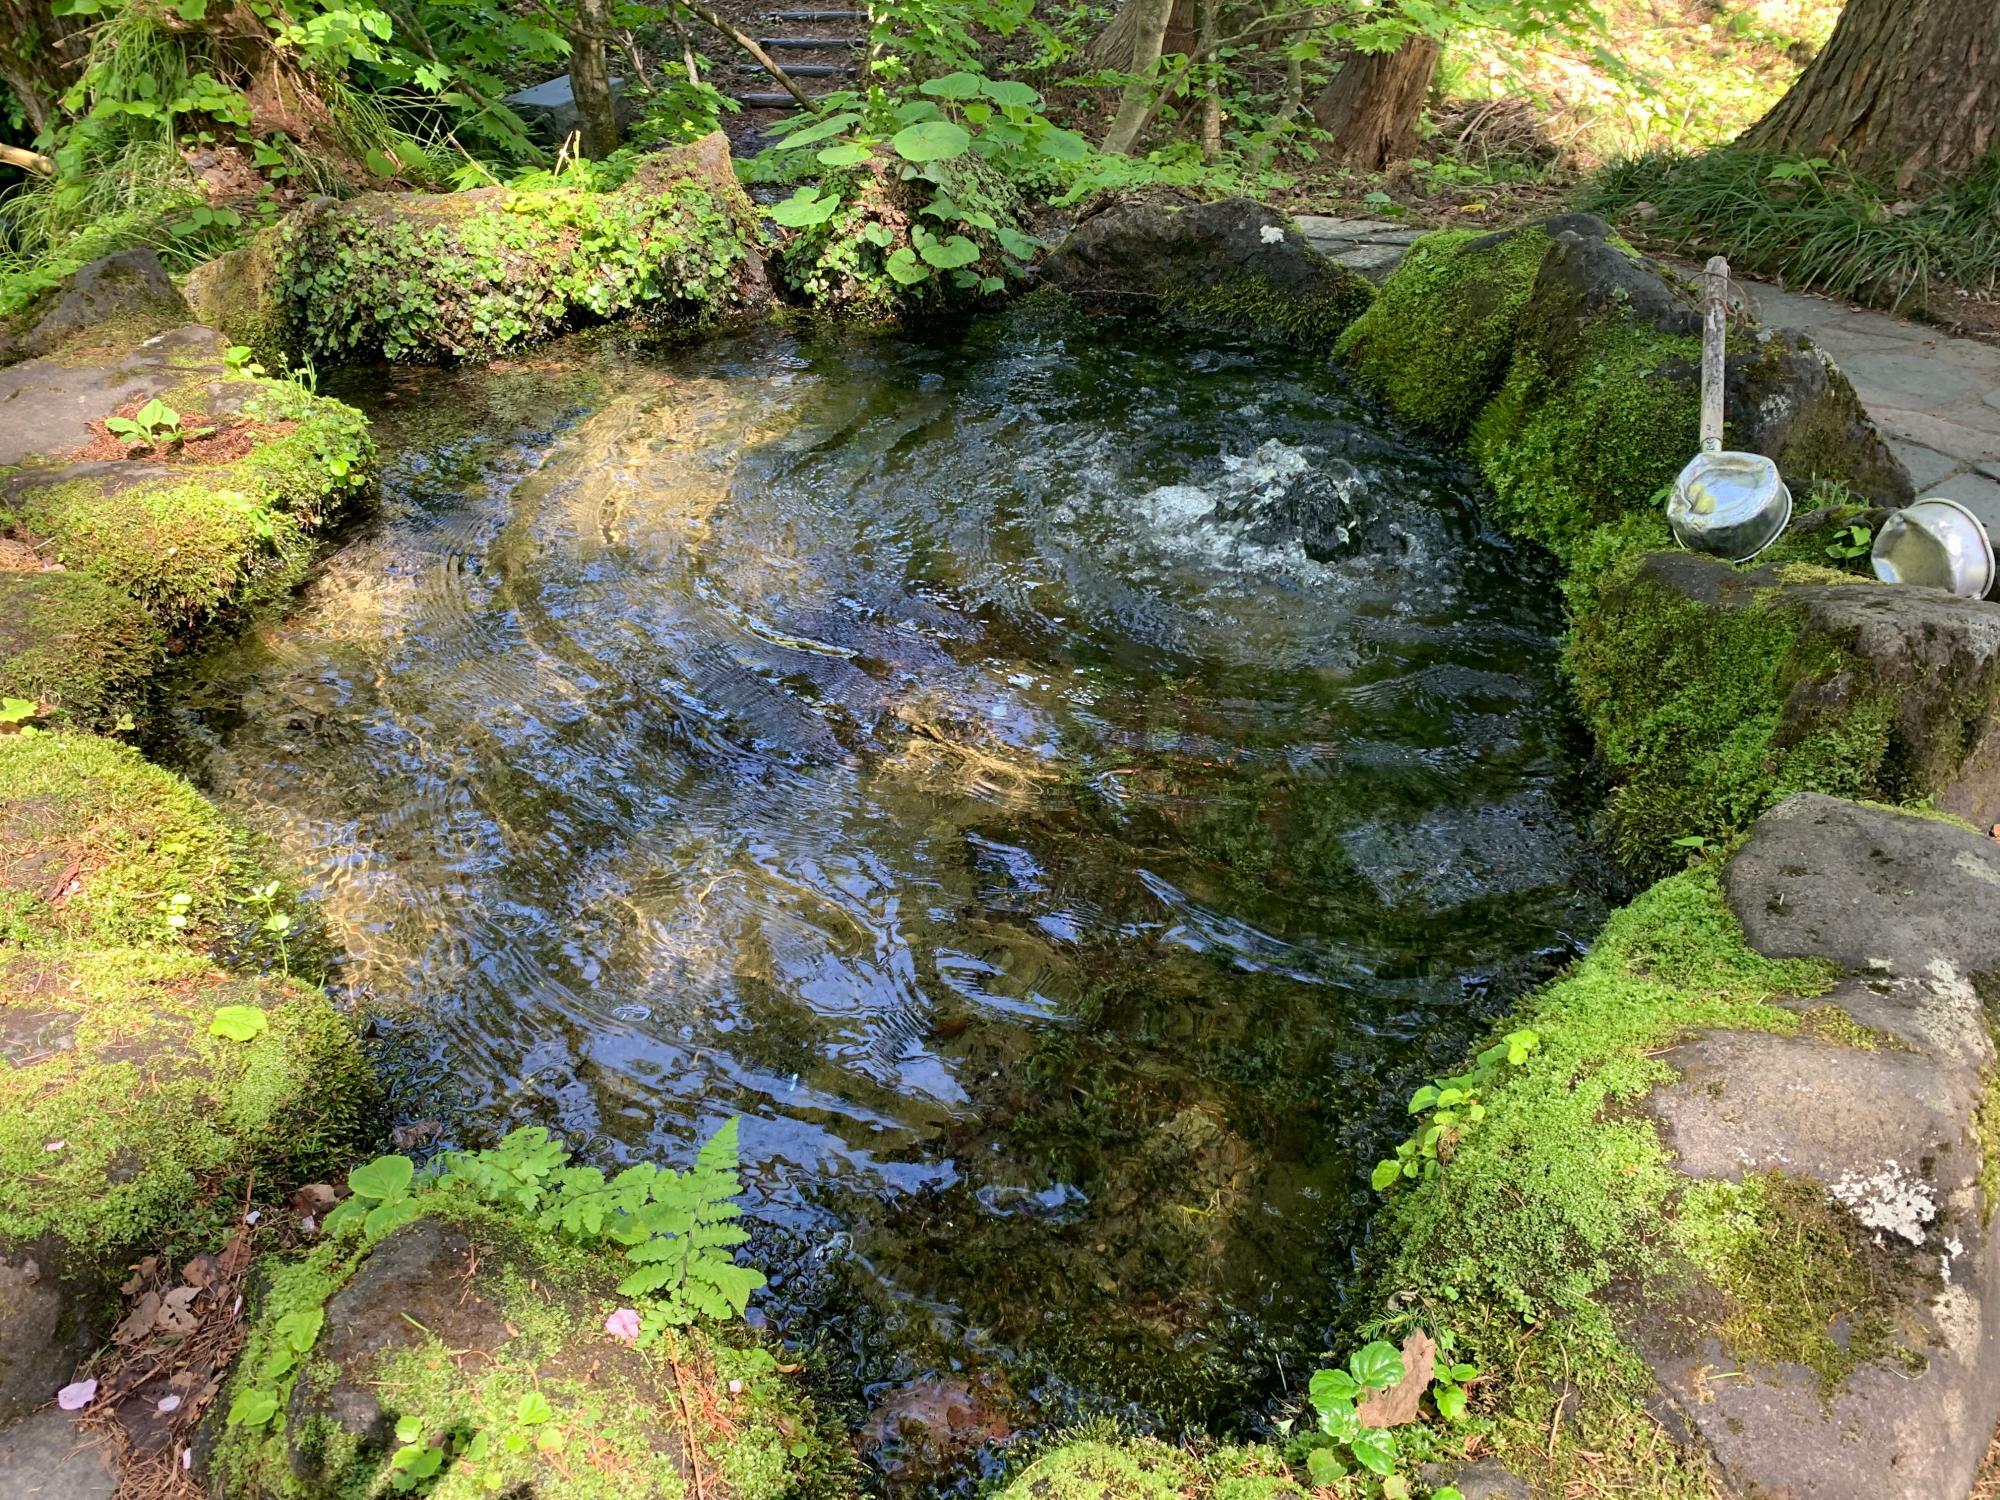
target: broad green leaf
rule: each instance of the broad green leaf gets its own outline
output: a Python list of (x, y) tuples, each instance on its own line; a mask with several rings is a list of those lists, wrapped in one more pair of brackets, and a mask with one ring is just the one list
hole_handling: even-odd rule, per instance
[(315, 1308), (287, 1313), (277, 1320), (273, 1330), (282, 1343), (298, 1353), (304, 1353), (310, 1350), (322, 1329), (324, 1321), (324, 1309)]
[(891, 277), (902, 285), (914, 285), (928, 278), (930, 270), (917, 260), (915, 253), (905, 245), (895, 250), (886, 260), (886, 268)]
[(1357, 1461), (1378, 1475), (1386, 1475), (1392, 1472), (1395, 1464), (1396, 1444), (1393, 1434), (1385, 1430), (1364, 1429), (1351, 1440), (1350, 1450)]
[(398, 1155), (385, 1155), (354, 1169), (348, 1175), (348, 1185), (357, 1196), (375, 1200), (392, 1200), (404, 1196), (414, 1175), (414, 1164), (409, 1157)]
[(911, 125), (897, 132), (891, 141), (892, 148), (907, 161), (923, 164), (956, 158), (969, 148), (972, 137), (961, 127), (946, 120), (930, 120)]
[(965, 236), (953, 235), (941, 240), (928, 236), (920, 247), (921, 258), (928, 264), (938, 269), (947, 270), (968, 265), (978, 260), (980, 252), (976, 244)]
[(970, 72), (960, 71), (929, 80), (920, 85), (920, 92), (933, 97), (960, 100), (975, 98), (981, 91), (985, 81), (978, 75)]
[(859, 116), (850, 112), (835, 115), (803, 127), (775, 143), (778, 150), (791, 150), (821, 141), (839, 134), (857, 121)]
[(1371, 1185), (1376, 1192), (1386, 1191), (1402, 1174), (1402, 1164), (1392, 1159), (1379, 1162), (1375, 1167), (1371, 1175)]
[(995, 102), (1004, 106), (1023, 107), (1032, 107), (1040, 103), (1040, 94), (1028, 85), (1017, 80), (982, 80), (981, 91)]
[(258, 1388), (241, 1390), (234, 1398), (226, 1418), (227, 1425), (258, 1427), (267, 1424), (278, 1412), (278, 1400), (273, 1392)]
[(831, 167), (842, 167), (858, 165), (869, 160), (873, 153), (869, 146), (856, 142), (843, 142), (823, 149), (817, 153), (817, 159), (821, 164)]
[(1401, 1357), (1395, 1346), (1385, 1341), (1377, 1340), (1367, 1344), (1350, 1356), (1349, 1369), (1355, 1380), (1365, 1387), (1372, 1389), (1384, 1389), (1403, 1379), (1405, 1369)]
[(1346, 1371), (1335, 1369), (1323, 1369), (1312, 1375), (1308, 1389), (1309, 1399), (1316, 1408), (1335, 1402), (1351, 1402), (1360, 1390), (1360, 1386)]
[(773, 221), (786, 228), (809, 228), (825, 223), (838, 210), (840, 199), (830, 194), (822, 196), (816, 188), (802, 187), (790, 198), (770, 207), (766, 212)]
[(1456, 1422), (1463, 1419), (1467, 1403), (1467, 1393), (1458, 1386), (1437, 1386), (1433, 1394), (1440, 1415), (1448, 1421)]
[(549, 1402), (539, 1391), (530, 1391), (519, 1398), (515, 1408), (514, 1420), (523, 1425), (536, 1425), (550, 1421), (554, 1414)]
[(418, 1199), (403, 1197), (380, 1204), (368, 1212), (363, 1224), (364, 1233), (372, 1239), (379, 1239), (418, 1217), (423, 1209)]
[(1333, 1449), (1328, 1447), (1320, 1447), (1311, 1450), (1307, 1456), (1308, 1472), (1314, 1484), (1321, 1487), (1331, 1488), (1345, 1475), (1346, 1471)]
[(214, 1035), (238, 1042), (249, 1042), (269, 1029), (269, 1018), (261, 1008), (247, 1005), (232, 1005), (219, 1007), (211, 1021), (210, 1030)]
[(1090, 146), (1084, 137), (1072, 131), (1053, 126), (1035, 134), (1032, 144), (1036, 150), (1056, 160), (1067, 162), (1081, 161), (1089, 155)]

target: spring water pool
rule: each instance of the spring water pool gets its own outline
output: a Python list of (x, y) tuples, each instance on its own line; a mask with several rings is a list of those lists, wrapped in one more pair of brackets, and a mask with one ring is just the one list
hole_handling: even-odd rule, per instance
[(859, 1410), (946, 1381), (975, 1393), (977, 1434), (1109, 1411), (1147, 1423), (1242, 1429), (1313, 1368), (1374, 1200), (1365, 1180), (1421, 1076), (1452, 1065), (1483, 1020), (1574, 953), (1601, 913), (1556, 665), (1555, 590), (1481, 521), (1464, 471), (1398, 431), (1317, 358), (1018, 310), (931, 338), (751, 336), (653, 356), (607, 346), (477, 371), (361, 371), (339, 392), (370, 410), (388, 460), (380, 510), (332, 556), (293, 612), (198, 662), (178, 695), (178, 753), (224, 804), (275, 835), (347, 952), (335, 982), (377, 1016), (401, 1114), (466, 1145), (543, 1123), (604, 1164), (669, 1156), (739, 1114), (757, 1261), (773, 1278), (754, 1309), (793, 1338), (827, 1347)]

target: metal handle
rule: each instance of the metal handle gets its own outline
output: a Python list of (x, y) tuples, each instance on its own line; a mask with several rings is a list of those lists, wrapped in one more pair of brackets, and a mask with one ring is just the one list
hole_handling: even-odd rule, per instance
[(1726, 343), (1726, 304), (1729, 280), (1729, 265), (1723, 256), (1715, 256), (1708, 261), (1704, 273), (1705, 301), (1701, 373), (1700, 438), (1702, 451), (1712, 453), (1721, 450), (1724, 433), (1724, 398)]

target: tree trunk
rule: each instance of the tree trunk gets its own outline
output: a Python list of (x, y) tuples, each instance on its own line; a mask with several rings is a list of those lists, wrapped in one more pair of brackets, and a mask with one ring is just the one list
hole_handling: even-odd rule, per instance
[[(1113, 18), (1092, 43), (1086, 56), (1094, 68), (1122, 72), (1142, 71), (1135, 64), (1141, 14), (1149, 9), (1147, 0), (1123, 0)], [(1160, 51), (1166, 54), (1189, 54), (1196, 44), (1195, 19), (1195, 0), (1173, 0)]]
[(0, 82), (20, 103), (31, 131), (39, 136), (59, 115), (57, 100), (72, 81), (83, 52), (83, 42), (75, 19), (55, 16), (47, 0), (0, 0)]
[(1221, 153), (1223, 116), (1219, 70), (1213, 55), (1217, 48), (1222, 0), (1201, 0), (1197, 59), (1204, 67), (1202, 86), (1201, 147), (1205, 161), (1215, 161)]
[(609, 75), (605, 41), (611, 26), (608, 0), (575, 0), (576, 24), (570, 35), (571, 53), (569, 69), (572, 96), (579, 113), (582, 155), (592, 160), (602, 160), (618, 149), (621, 137)]
[(1379, 171), (1408, 156), (1415, 144), (1415, 128), (1428, 96), (1442, 45), (1435, 38), (1414, 35), (1393, 53), (1353, 53), (1342, 62), (1338, 72), (1313, 100), (1310, 111), (1315, 121), (1334, 138), (1331, 154), (1336, 164), (1363, 171)]
[(1829, 42), (1775, 107), (1738, 139), (1741, 146), (1761, 151), (1840, 160), (1854, 172), (1907, 189), (1922, 181), (1957, 179), (1978, 167), (2000, 142), (2000, 5), (1993, 0), (1847, 0)]
[(1176, 0), (1127, 0), (1127, 8), (1133, 11), (1134, 48), (1128, 71), (1139, 78), (1126, 86), (1116, 115), (1100, 148), (1107, 153), (1124, 154), (1131, 152), (1152, 114), (1154, 79), (1163, 50), (1163, 42)]

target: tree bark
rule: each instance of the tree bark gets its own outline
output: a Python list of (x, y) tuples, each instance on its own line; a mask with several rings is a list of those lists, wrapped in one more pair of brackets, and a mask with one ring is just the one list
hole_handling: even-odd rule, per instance
[(1379, 171), (1408, 156), (1415, 145), (1415, 128), (1429, 94), (1432, 79), (1441, 51), (1441, 43), (1428, 36), (1412, 36), (1393, 53), (1352, 53), (1341, 64), (1338, 72), (1314, 99), (1309, 110), (1316, 122), (1334, 138), (1331, 153), (1336, 164), (1363, 171)]
[(20, 103), (32, 132), (38, 136), (59, 116), (58, 99), (73, 80), (84, 49), (79, 24), (72, 18), (55, 16), (47, 0), (0, 0), (0, 81)]
[(609, 74), (605, 40), (611, 25), (608, 0), (575, 0), (576, 23), (569, 36), (571, 51), (569, 70), (572, 96), (579, 113), (582, 155), (592, 160), (602, 160), (618, 149), (621, 139)]
[(1993, 0), (1847, 0), (1829, 42), (1779, 102), (1737, 141), (1748, 149), (1841, 161), (1855, 173), (1907, 189), (1923, 182), (1961, 178), (1980, 165), (2000, 143), (2000, 5)]
[(1129, 154), (1153, 114), (1154, 75), (1158, 70), (1164, 39), (1176, 0), (1127, 0), (1127, 5), (1134, 13), (1134, 45), (1129, 67), (1123, 70), (1139, 76), (1125, 87), (1118, 110), (1101, 146), (1103, 151), (1114, 154)]
[[(1117, 12), (1088, 49), (1087, 58), (1094, 68), (1123, 72), (1142, 71), (1136, 65), (1141, 15), (1149, 10), (1147, 0), (1123, 0)], [(1195, 47), (1195, 0), (1173, 0), (1160, 50), (1166, 54), (1189, 54)]]

